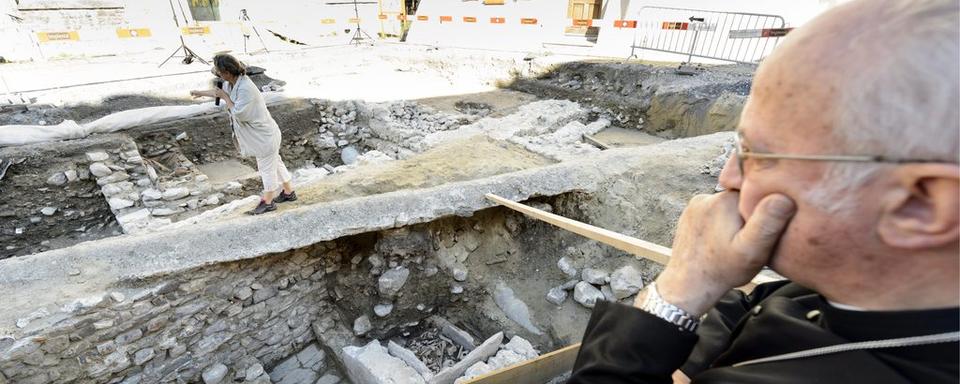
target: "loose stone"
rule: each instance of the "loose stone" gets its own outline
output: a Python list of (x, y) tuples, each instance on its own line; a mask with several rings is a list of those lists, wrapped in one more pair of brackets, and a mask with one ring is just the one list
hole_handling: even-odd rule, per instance
[(556, 305), (561, 305), (566, 299), (568, 295), (566, 291), (561, 287), (553, 287), (547, 292), (546, 297), (547, 301)]
[(588, 308), (593, 308), (597, 300), (601, 300), (605, 298), (602, 293), (595, 287), (589, 283), (581, 280), (574, 288), (574, 300)]

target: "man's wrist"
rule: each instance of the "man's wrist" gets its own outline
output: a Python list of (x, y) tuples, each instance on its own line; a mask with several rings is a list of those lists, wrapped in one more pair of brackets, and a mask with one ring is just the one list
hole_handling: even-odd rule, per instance
[(657, 279), (656, 283), (658, 291), (663, 300), (672, 304), (692, 315), (697, 317), (701, 316), (711, 309), (718, 299), (729, 289), (716, 287), (701, 279), (685, 278), (666, 269)]
[(639, 306), (640, 309), (678, 327), (681, 331), (694, 332), (699, 325), (701, 316), (692, 314), (663, 299), (658, 292), (656, 287), (657, 283), (655, 282), (648, 285), (645, 291), (643, 302)]

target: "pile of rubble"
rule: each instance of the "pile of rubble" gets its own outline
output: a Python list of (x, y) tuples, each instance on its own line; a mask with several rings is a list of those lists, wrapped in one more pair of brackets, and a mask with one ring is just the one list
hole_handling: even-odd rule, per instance
[(111, 155), (106, 152), (91, 152), (86, 154), (87, 159), (91, 162), (88, 166), (89, 173), (95, 177), (102, 193), (125, 233), (134, 233), (147, 229), (153, 229), (170, 224), (173, 216), (189, 211), (196, 213), (201, 207), (218, 206), (224, 197), (222, 190), (234, 191), (240, 188), (239, 183), (234, 182), (215, 187), (207, 183), (208, 177), (200, 173), (193, 167), (187, 168), (181, 173), (173, 173), (176, 177), (164, 178), (159, 175), (154, 165), (145, 162), (137, 149), (125, 151), (115, 150)]
[(428, 135), (438, 132), (454, 131), (476, 120), (478, 116), (463, 114), (451, 114), (438, 111), (411, 101), (376, 104), (371, 107), (369, 125), (375, 136), (370, 145), (385, 153), (399, 159), (404, 159), (430, 148), (423, 145), (424, 138)]
[(372, 137), (362, 116), (368, 114), (364, 103), (353, 101), (327, 103), (321, 100), (312, 100), (317, 109), (318, 118), (313, 120), (318, 126), (318, 133), (310, 143), (319, 150), (326, 150), (346, 147), (350, 145), (355, 145), (361, 141)]
[(599, 152), (598, 148), (583, 142), (583, 135), (594, 134), (610, 126), (610, 120), (601, 116), (600, 109), (587, 109), (575, 102), (564, 100), (544, 100), (534, 102), (521, 106), (515, 113), (499, 118), (487, 117), (454, 130), (433, 132), (426, 135), (418, 142), (410, 143), (412, 150), (419, 151), (433, 147), (442, 143), (477, 135), (486, 135), (495, 139), (508, 141), (522, 146), (530, 151), (558, 161), (571, 160), (590, 153)]
[[(624, 266), (612, 272), (597, 268), (586, 267), (578, 271), (571, 256), (564, 256), (558, 260), (557, 267), (571, 279), (561, 285), (551, 288), (546, 295), (546, 300), (556, 305), (562, 305), (568, 296), (568, 291), (573, 291), (574, 300), (587, 308), (593, 308), (598, 300), (603, 300), (615, 302), (628, 298), (636, 294), (643, 286), (643, 276), (640, 270), (631, 265)], [(573, 254), (580, 251), (569, 247), (568, 254)]]

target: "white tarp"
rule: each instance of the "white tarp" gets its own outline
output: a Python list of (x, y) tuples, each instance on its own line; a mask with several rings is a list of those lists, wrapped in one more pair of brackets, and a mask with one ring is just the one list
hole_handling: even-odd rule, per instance
[[(205, 114), (217, 113), (226, 107), (222, 101), (220, 106), (215, 106), (213, 102), (192, 105), (178, 106), (160, 106), (129, 110), (115, 113), (85, 124), (78, 124), (71, 120), (67, 120), (57, 125), (49, 126), (17, 125), (0, 126), (0, 146), (13, 146), (82, 138), (95, 133), (107, 133), (116, 132), (140, 126), (144, 126), (182, 119)], [(263, 94), (265, 100), (268, 105), (283, 100), (283, 96), (278, 93), (268, 92)]]

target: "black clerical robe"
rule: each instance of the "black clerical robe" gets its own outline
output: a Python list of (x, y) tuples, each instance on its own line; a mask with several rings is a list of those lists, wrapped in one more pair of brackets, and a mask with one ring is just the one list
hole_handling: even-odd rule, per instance
[(636, 308), (618, 303), (598, 302), (590, 318), (569, 383), (672, 383), (671, 374), (679, 368), (696, 383), (957, 383), (960, 347), (957, 342), (868, 350), (861, 350), (737, 367), (732, 365), (744, 361), (837, 344), (954, 332), (960, 329), (960, 308), (916, 311), (879, 312), (841, 310), (829, 304), (817, 293), (788, 281), (760, 284), (749, 296), (735, 290), (729, 293), (710, 311), (696, 334), (680, 331), (676, 326)]

